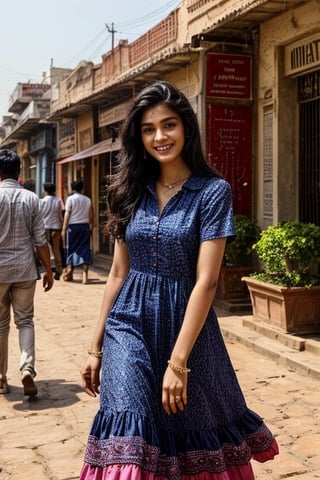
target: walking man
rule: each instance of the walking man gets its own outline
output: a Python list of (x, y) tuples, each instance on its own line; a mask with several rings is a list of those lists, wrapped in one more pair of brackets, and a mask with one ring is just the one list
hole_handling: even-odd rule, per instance
[(52, 183), (44, 183), (43, 187), (44, 189), (45, 195), (41, 202), (42, 211), (43, 211), (45, 231), (46, 238), (51, 247), (55, 263), (55, 270), (54, 279), (59, 280), (62, 273), (62, 260), (61, 251), (62, 247), (61, 240), (61, 234), (63, 218), (63, 213), (64, 207), (62, 199), (56, 195), (56, 186)]
[(83, 189), (83, 181), (78, 180), (71, 182), (72, 195), (66, 199), (65, 212), (62, 233), (62, 241), (66, 250), (66, 271), (62, 278), (66, 281), (73, 281), (73, 271), (74, 267), (82, 265), (82, 284), (88, 284), (88, 273), (89, 265), (92, 264), (92, 257), (90, 245), (91, 236), (94, 222), (94, 216), (92, 203), (90, 198), (82, 193)]
[(42, 213), (39, 199), (35, 193), (23, 188), (18, 181), (20, 170), (20, 158), (15, 152), (4, 148), (0, 153), (0, 395), (10, 392), (7, 380), (8, 358), (8, 343), (10, 323), (10, 311), (12, 307), (15, 324), (19, 332), (20, 360), (21, 379), (24, 389), (24, 395), (37, 395), (37, 388), (33, 380), (36, 375), (35, 366), (35, 340), (33, 315), (34, 317), (34, 299), (37, 276), (37, 272), (35, 260), (35, 251), (45, 269), (43, 276), (43, 286), (45, 291), (51, 290), (54, 281), (51, 269), (49, 248), (46, 239)]

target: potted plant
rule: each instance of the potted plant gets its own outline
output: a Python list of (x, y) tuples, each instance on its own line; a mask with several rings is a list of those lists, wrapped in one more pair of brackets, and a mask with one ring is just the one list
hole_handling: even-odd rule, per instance
[(248, 290), (245, 284), (241, 280), (243, 276), (251, 274), (254, 270), (254, 264), (252, 248), (253, 244), (257, 242), (260, 233), (260, 229), (256, 222), (243, 214), (234, 214), (235, 238), (226, 245), (224, 260), (221, 270), (215, 300), (215, 305), (229, 311), (247, 310), (251, 309), (250, 299)]
[(225, 254), (225, 264), (232, 266), (253, 266), (252, 250), (252, 246), (256, 243), (259, 238), (260, 233), (260, 229), (256, 221), (252, 220), (247, 216), (243, 214), (234, 214), (234, 221), (236, 237), (226, 245)]
[(259, 321), (265, 321), (277, 327), (286, 332), (302, 334), (320, 332), (320, 277), (319, 273), (320, 257), (320, 227), (314, 224), (288, 220), (267, 228), (260, 235), (260, 239), (252, 246), (262, 264), (264, 270), (242, 278), (249, 290), (253, 311), (253, 319)]

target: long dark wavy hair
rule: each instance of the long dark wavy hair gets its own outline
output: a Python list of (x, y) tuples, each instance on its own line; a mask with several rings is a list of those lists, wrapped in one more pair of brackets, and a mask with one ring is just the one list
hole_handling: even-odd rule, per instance
[(150, 180), (155, 181), (159, 176), (160, 170), (158, 161), (145, 151), (141, 134), (141, 121), (145, 110), (160, 103), (164, 104), (179, 114), (184, 126), (185, 141), (182, 153), (183, 159), (193, 175), (209, 177), (220, 176), (206, 161), (202, 150), (199, 127), (196, 115), (186, 96), (173, 85), (166, 81), (159, 80), (146, 87), (134, 98), (121, 134), (122, 148), (118, 158), (118, 163), (107, 192), (107, 202), (109, 214), (109, 220), (106, 226), (106, 232), (110, 234), (115, 238), (124, 238), (126, 226), (137, 207), (147, 185)]

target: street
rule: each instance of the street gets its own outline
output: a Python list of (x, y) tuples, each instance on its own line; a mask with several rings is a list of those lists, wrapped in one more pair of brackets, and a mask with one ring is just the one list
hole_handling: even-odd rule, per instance
[[(39, 281), (37, 285), (35, 311), (37, 360), (36, 365), (38, 374), (36, 380), (40, 395), (32, 399), (24, 398), (18, 368), (19, 356), (17, 332), (12, 320), (9, 344), (9, 362), (8, 381), (12, 391), (8, 395), (0, 395), (0, 480), (68, 480), (77, 479), (82, 465), (84, 450), (91, 422), (98, 407), (98, 398), (92, 399), (81, 391), (79, 372), (86, 358), (90, 339), (98, 316), (106, 275), (92, 269), (89, 273), (89, 283), (82, 286), (80, 270), (75, 272), (75, 282), (56, 281), (52, 290), (44, 294)], [(225, 340), (249, 407), (261, 415), (276, 436), (280, 447), (280, 454), (275, 461), (264, 464), (252, 463), (257, 480), (277, 480), (288, 478), (299, 480), (320, 479), (320, 394), (319, 381), (311, 376), (303, 375), (288, 367), (276, 363), (268, 357), (257, 353), (242, 344)]]

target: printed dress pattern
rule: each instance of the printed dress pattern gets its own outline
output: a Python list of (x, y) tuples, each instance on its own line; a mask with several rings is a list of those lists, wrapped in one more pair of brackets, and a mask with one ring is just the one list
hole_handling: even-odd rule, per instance
[(234, 235), (230, 185), (220, 178), (206, 178), (191, 176), (176, 195), (170, 199), (160, 215), (153, 183), (149, 185), (138, 209), (127, 227), (126, 240), (130, 255), (130, 271), (107, 319), (103, 349), (103, 377), (101, 381), (100, 408), (95, 417), (88, 441), (80, 480), (254, 480), (250, 459), (261, 461), (272, 459), (277, 452), (277, 444), (272, 434), (259, 416), (247, 407), (224, 343), (214, 310), (210, 310), (206, 321), (189, 358), (188, 404), (182, 413), (167, 415), (161, 404), (161, 390), (163, 375), (183, 319), (186, 306), (196, 278), (197, 252), (202, 241)]

